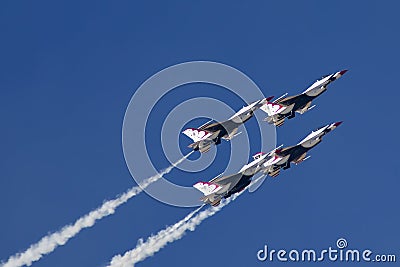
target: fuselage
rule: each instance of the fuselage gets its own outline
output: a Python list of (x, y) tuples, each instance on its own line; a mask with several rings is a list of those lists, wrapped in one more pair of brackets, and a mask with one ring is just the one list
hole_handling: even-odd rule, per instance
[(278, 153), (281, 158), (286, 158), (285, 162), (295, 162), (304, 157), (307, 152), (311, 149), (317, 145), (322, 141), (322, 137), (333, 130), (342, 123), (341, 122), (337, 122), (319, 128), (313, 131), (306, 137), (295, 146), (282, 149)]
[(307, 104), (321, 94), (327, 90), (325, 90), (319, 94), (315, 96), (310, 96), (306, 94), (305, 93), (301, 94), (286, 98), (279, 102), (279, 104), (282, 104), (288, 106), (294, 104), (294, 106), (292, 110), (295, 111), (303, 109)]
[(251, 183), (253, 175), (245, 175), (243, 174), (241, 178), (237, 184), (229, 191), (224, 195), (224, 198), (228, 198), (232, 195), (243, 190)]
[[(313, 147), (304, 147), (301, 145), (295, 147), (294, 148), (291, 152), (287, 160), (287, 162), (294, 162), (296, 161), (311, 149)], [(316, 145), (315, 143), (314, 147)]]
[(246, 188), (251, 182), (252, 177), (257, 173), (262, 170), (263, 166), (263, 165), (267, 160), (271, 158), (271, 157), (270, 153), (266, 154), (261, 152), (256, 154), (253, 157), (253, 161), (243, 166), (239, 172), (239, 173), (243, 174), (242, 175), (239, 181), (232, 189), (228, 191), (224, 197), (226, 198), (230, 196), (235, 193), (239, 192)]
[(252, 110), (248, 112), (244, 113), (236, 116), (232, 119), (219, 123), (213, 123), (202, 127), (199, 129), (214, 132), (220, 131), (217, 137), (217, 142), (222, 138), (227, 138), (231, 137), (236, 134), (237, 131), (239, 126), (240, 126), (252, 118), (254, 114)]
[(241, 168), (239, 172), (241, 172), (245, 175), (253, 175), (261, 170), (263, 163), (269, 158), (269, 154), (266, 154), (261, 152), (256, 154), (253, 157), (253, 161), (245, 165)]

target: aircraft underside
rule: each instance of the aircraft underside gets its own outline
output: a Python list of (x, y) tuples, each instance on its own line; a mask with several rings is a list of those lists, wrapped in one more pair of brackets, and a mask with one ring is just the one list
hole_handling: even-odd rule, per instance
[(249, 176), (243, 175), (239, 181), (224, 197), (224, 198), (228, 198), (232, 195), (243, 190), (251, 183), (251, 178), (254, 176)]
[(305, 95), (307, 94), (301, 94), (294, 98), (286, 100), (281, 101), (280, 104), (283, 104), (288, 106), (293, 104), (293, 103), (295, 104), (293, 108), (293, 110), (288, 117), (289, 119), (294, 117), (295, 115), (295, 113), (294, 112), (302, 109), (311, 101), (316, 97)]
[(292, 151), (290, 156), (288, 160), (289, 166), (290, 168), (290, 162), (297, 162), (304, 154), (308, 152), (311, 148), (306, 148), (300, 145), (298, 146), (296, 146)]

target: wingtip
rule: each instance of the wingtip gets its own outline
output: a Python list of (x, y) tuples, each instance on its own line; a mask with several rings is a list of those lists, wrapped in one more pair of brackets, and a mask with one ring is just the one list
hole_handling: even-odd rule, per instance
[(269, 101), (273, 99), (275, 97), (273, 96), (269, 96), (271, 97), (267, 97), (266, 100)]

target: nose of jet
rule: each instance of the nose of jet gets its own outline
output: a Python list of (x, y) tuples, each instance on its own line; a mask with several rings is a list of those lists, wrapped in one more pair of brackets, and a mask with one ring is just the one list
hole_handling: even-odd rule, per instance
[(344, 75), (348, 70), (346, 68), (345, 70), (341, 70), (339, 73), (340, 75)]
[(271, 96), (269, 97), (268, 97), (264, 100), (268, 101), (272, 100), (274, 97), (275, 96)]
[(337, 127), (343, 123), (343, 121), (338, 121), (340, 122), (336, 122), (335, 121), (334, 126)]
[(274, 96), (270, 96), (270, 97), (265, 98), (259, 101), (259, 105), (264, 105), (268, 103), (268, 102), (274, 98)]
[(331, 124), (327, 127), (327, 130), (329, 130), (328, 132), (333, 130), (337, 128), (337, 127), (343, 123), (342, 121), (338, 121), (340, 122), (336, 122)]

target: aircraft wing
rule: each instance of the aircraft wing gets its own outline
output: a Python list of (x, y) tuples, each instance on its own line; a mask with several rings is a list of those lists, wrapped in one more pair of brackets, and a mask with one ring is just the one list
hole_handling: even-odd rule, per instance
[(280, 99), (279, 99), (274, 103), (278, 104), (288, 106), (297, 102), (302, 96), (303, 95), (299, 94), (297, 95), (291, 96)]
[(303, 94), (300, 94), (283, 98), (276, 101), (276, 104), (287, 106), (293, 105), (291, 111), (290, 109), (291, 112), (293, 108), (296, 104), (296, 108), (295, 111), (296, 111), (302, 114), (306, 112), (306, 111), (311, 109), (314, 107), (310, 107), (311, 103), (311, 100), (304, 94), (306, 93), (301, 93)]
[(231, 119), (221, 122), (217, 122), (210, 124), (205, 125), (199, 128), (199, 129), (207, 131), (216, 132), (218, 131), (222, 133), (226, 133), (223, 136), (224, 139), (229, 140), (234, 137), (238, 130), (239, 124), (233, 121), (233, 119)]
[(240, 173), (232, 174), (234, 175), (223, 176), (213, 180), (211, 181), (214, 183), (227, 188), (227, 192), (228, 191), (234, 187), (239, 181), (243, 175), (240, 171)]
[(276, 155), (280, 157), (285, 157), (293, 153), (300, 145), (299, 143), (298, 145), (294, 146), (289, 146), (281, 149), (277, 149), (275, 152), (275, 156)]

